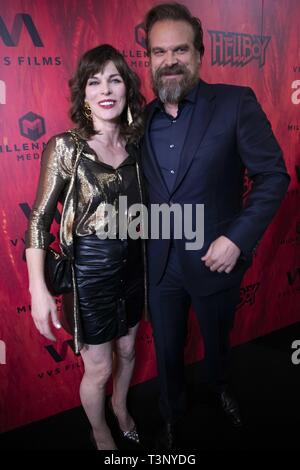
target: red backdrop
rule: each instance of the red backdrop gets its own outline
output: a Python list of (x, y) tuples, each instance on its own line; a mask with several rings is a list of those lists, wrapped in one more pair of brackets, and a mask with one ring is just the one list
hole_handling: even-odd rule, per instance
[[(30, 315), (30, 300), (24, 253), (24, 233), (34, 198), (43, 146), (50, 136), (72, 126), (67, 117), (68, 105), (68, 81), (82, 52), (101, 43), (111, 43), (122, 51), (132, 67), (142, 78), (144, 92), (149, 100), (151, 96), (148, 73), (149, 63), (144, 46), (143, 15), (155, 2), (148, 0), (55, 0), (14, 0), (9, 2), (1, 0), (0, 103), (1, 108), (0, 175), (1, 206), (0, 259), (1, 263), (0, 370), (0, 431), (4, 431), (73, 407), (79, 404), (78, 388), (82, 371), (82, 361), (73, 354), (67, 334), (60, 332), (58, 343), (51, 344), (35, 330)], [(283, 149), (292, 181), (287, 195), (276, 218), (261, 241), (252, 267), (244, 279), (242, 287), (242, 301), (238, 309), (232, 341), (237, 344), (299, 320), (300, 276), (299, 242), (300, 228), (299, 184), (300, 180), (299, 122), (297, 116), (300, 100), (300, 64), (299, 1), (295, 0), (187, 0), (183, 2), (203, 21), (206, 51), (201, 72), (202, 79), (209, 81), (248, 85), (253, 88), (269, 117), (276, 135)], [(142, 325), (137, 338), (138, 353), (134, 384), (153, 377), (156, 373), (152, 333), (149, 325)], [(186, 352), (187, 363), (202, 357), (202, 345), (195, 319), (191, 316)], [(52, 228), (55, 234), (58, 227), (56, 221)], [(246, 179), (245, 190), (249, 189)]]

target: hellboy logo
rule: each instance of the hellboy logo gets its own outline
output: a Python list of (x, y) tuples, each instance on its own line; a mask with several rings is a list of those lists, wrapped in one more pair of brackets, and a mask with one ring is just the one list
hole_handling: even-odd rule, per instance
[(257, 290), (259, 287), (260, 283), (256, 283), (254, 284), (245, 286), (240, 288), (240, 300), (241, 298), (240, 304), (236, 307), (239, 308), (243, 306), (243, 305), (248, 304), (251, 306), (254, 305), (255, 301), (255, 297)]
[(262, 36), (228, 32), (208, 30), (211, 38), (211, 57), (212, 65), (228, 65), (238, 67), (242, 67), (254, 60), (258, 61), (259, 68), (265, 65), (266, 51), (267, 47), (271, 39), (271, 36)]

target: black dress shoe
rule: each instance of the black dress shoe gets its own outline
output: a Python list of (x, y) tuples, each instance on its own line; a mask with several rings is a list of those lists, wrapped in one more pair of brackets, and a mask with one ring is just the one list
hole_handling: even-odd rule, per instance
[(216, 392), (217, 400), (222, 410), (231, 423), (235, 428), (239, 428), (243, 425), (240, 413), (238, 404), (235, 398), (234, 398), (229, 390), (228, 386), (223, 386), (220, 390)]
[(158, 450), (169, 450), (167, 451), (174, 449), (175, 441), (175, 428), (173, 424), (166, 422), (163, 427), (158, 433), (155, 439), (155, 449)]

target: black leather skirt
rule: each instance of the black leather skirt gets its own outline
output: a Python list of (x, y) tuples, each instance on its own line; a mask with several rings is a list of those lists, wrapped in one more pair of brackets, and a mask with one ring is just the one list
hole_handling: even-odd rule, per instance
[(112, 240), (108, 239), (102, 240), (95, 235), (80, 237), (75, 237), (75, 272), (77, 284), (80, 316), (82, 324), (84, 344), (101, 344), (127, 334), (128, 329), (136, 325), (141, 318), (144, 304), (144, 293), (142, 253), (142, 247), (141, 240)]

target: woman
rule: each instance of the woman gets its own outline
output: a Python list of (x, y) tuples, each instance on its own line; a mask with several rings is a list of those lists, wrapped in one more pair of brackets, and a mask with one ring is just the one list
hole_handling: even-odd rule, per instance
[[(127, 196), (127, 207), (143, 201), (136, 146), (142, 132), (141, 112), (144, 100), (139, 90), (140, 82), (137, 76), (131, 71), (120, 53), (109, 45), (102, 45), (86, 52), (80, 60), (74, 77), (70, 80), (71, 96), (71, 117), (77, 128), (51, 138), (42, 156), (41, 170), (36, 198), (26, 234), (26, 254), (29, 276), (29, 288), (32, 299), (32, 316), (38, 330), (48, 339), (55, 340), (48, 320), (57, 328), (62, 327), (57, 315), (55, 302), (47, 288), (44, 276), (44, 263), (46, 250), (54, 238), (49, 232), (58, 200), (62, 200), (64, 221), (60, 229), (62, 251), (71, 250), (74, 256), (75, 286), (72, 324), (76, 350), (80, 351), (84, 365), (84, 373), (80, 387), (81, 401), (92, 427), (93, 439), (98, 449), (105, 450), (117, 448), (105, 419), (105, 389), (109, 377), (113, 373), (113, 392), (110, 405), (124, 437), (139, 442), (135, 424), (127, 409), (126, 400), (135, 360), (135, 339), (144, 304), (144, 280), (143, 253), (141, 239), (120, 238), (121, 227), (116, 225), (115, 238), (103, 238), (103, 233), (107, 232), (108, 220), (105, 216), (107, 207), (112, 208), (114, 214), (131, 220), (126, 211), (119, 211), (119, 196)], [(78, 162), (74, 187), (70, 192), (70, 181), (75, 162)], [(68, 294), (64, 298), (64, 307), (67, 311), (68, 300)]]

